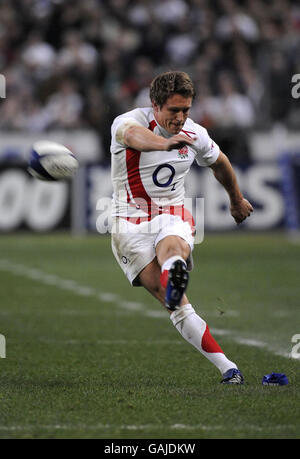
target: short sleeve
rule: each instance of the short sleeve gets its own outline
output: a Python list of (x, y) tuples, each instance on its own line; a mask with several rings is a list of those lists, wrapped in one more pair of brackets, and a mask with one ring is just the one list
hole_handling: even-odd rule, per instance
[(216, 142), (211, 139), (206, 129), (199, 125), (195, 125), (197, 126), (196, 132), (197, 138), (193, 146), (196, 151), (196, 155), (195, 157), (196, 161), (199, 166), (209, 166), (213, 164), (217, 159), (219, 155), (220, 149)]
[(147, 127), (147, 119), (144, 113), (140, 109), (136, 109), (131, 111), (117, 117), (114, 121), (111, 128), (111, 153), (116, 154), (123, 150), (127, 147), (122, 141), (122, 135), (119, 134), (124, 128), (124, 132), (127, 126), (138, 125), (142, 126)]

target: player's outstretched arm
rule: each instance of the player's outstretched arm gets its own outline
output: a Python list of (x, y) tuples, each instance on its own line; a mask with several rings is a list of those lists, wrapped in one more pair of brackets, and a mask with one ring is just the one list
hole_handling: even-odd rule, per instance
[(216, 162), (210, 166), (213, 171), (216, 178), (223, 186), (227, 192), (229, 196), (230, 200), (230, 208), (231, 214), (235, 220), (238, 224), (245, 220), (246, 218), (250, 216), (253, 211), (253, 208), (249, 201), (244, 198), (237, 181), (236, 175), (232, 166), (228, 158), (224, 153), (220, 152), (219, 156)]
[(127, 128), (124, 133), (123, 138), (124, 143), (129, 147), (139, 151), (147, 152), (152, 151), (169, 151), (173, 149), (179, 149), (186, 145), (192, 145), (195, 139), (190, 138), (185, 135), (179, 134), (173, 136), (169, 138), (162, 137), (155, 134), (150, 130), (142, 126), (136, 126), (136, 125)]

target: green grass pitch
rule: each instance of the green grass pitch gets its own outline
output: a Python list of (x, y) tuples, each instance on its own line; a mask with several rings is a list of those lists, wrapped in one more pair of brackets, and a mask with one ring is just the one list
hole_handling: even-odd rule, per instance
[[(299, 310), (300, 284), (299, 280), (300, 246), (290, 242), (281, 234), (251, 235), (237, 232), (225, 235), (206, 235), (203, 243), (196, 246), (194, 252), (195, 268), (191, 275), (188, 296), (195, 309), (208, 323), (215, 337), (229, 358), (237, 362), (245, 377), (245, 386), (221, 386), (219, 372), (178, 334), (162, 307), (144, 289), (131, 287), (113, 258), (109, 237), (96, 235), (78, 238), (64, 234), (42, 235), (1, 235), (0, 242), (0, 332), (6, 338), (6, 358), (0, 358), (0, 438), (62, 438), (145, 439), (260, 438), (300, 438), (299, 383), (300, 359), (288, 358), (293, 346), (292, 337), (300, 332)], [(261, 384), (263, 375), (272, 371), (286, 373), (290, 384), (280, 387), (266, 387)]]

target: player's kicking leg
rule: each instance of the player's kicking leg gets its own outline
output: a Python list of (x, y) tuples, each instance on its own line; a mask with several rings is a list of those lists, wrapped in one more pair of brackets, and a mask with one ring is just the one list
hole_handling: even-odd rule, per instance
[[(195, 347), (219, 369), (223, 377), (222, 384), (243, 384), (243, 377), (236, 364), (228, 359), (221, 348), (210, 333), (209, 327), (206, 323), (195, 311), (185, 294), (188, 281), (188, 275), (185, 261), (188, 257), (190, 249), (187, 243), (177, 236), (168, 236), (159, 243), (157, 247), (157, 259), (155, 259), (141, 272), (139, 277), (143, 286), (165, 306), (166, 306), (170, 313), (170, 319), (183, 338)], [(177, 250), (178, 255), (175, 254)]]
[(158, 262), (161, 267), (161, 272), (160, 281), (162, 285), (166, 290), (165, 295), (165, 306), (171, 311), (173, 311), (179, 307), (184, 294), (187, 288), (189, 279), (186, 262), (190, 252), (190, 248), (186, 241), (179, 237), (171, 234), (159, 242), (156, 247), (156, 251)]

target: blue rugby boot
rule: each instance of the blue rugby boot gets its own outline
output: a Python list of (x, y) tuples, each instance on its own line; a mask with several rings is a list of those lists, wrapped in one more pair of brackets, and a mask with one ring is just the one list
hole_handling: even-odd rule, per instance
[(189, 276), (186, 265), (182, 260), (179, 259), (174, 262), (169, 270), (167, 288), (166, 286), (165, 304), (168, 309), (172, 311), (179, 307), (183, 296), (186, 290), (188, 284)]
[(233, 384), (240, 385), (244, 383), (244, 379), (242, 374), (239, 369), (234, 368), (232, 368), (228, 370), (223, 374), (223, 378), (221, 382), (223, 384)]

